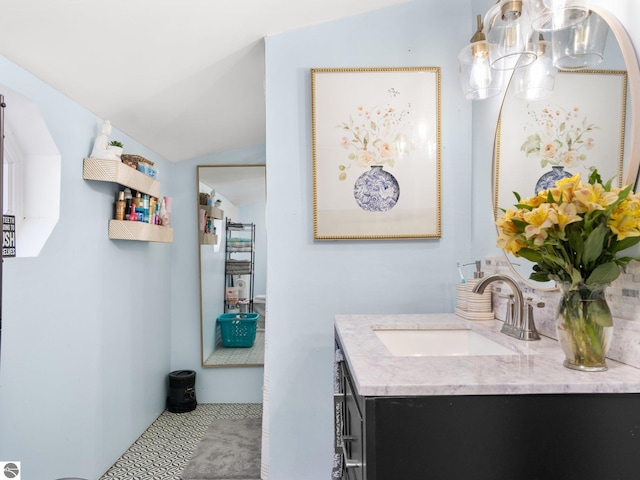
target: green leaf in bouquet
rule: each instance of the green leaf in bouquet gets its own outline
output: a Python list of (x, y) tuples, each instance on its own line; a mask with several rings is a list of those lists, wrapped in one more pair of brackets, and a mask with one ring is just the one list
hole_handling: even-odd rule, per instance
[(586, 283), (589, 284), (605, 285), (610, 283), (617, 279), (620, 273), (620, 268), (615, 261), (613, 261), (598, 265), (595, 269), (594, 269), (586, 280)]
[(586, 264), (594, 262), (602, 254), (604, 243), (604, 239), (608, 231), (608, 229), (604, 223), (602, 223), (596, 227), (587, 238), (584, 243), (584, 250), (582, 258), (582, 261)]

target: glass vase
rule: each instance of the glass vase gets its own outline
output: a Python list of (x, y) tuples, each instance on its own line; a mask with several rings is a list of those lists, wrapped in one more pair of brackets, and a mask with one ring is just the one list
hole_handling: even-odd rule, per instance
[(564, 366), (571, 369), (593, 372), (607, 370), (606, 355), (610, 346), (613, 333), (612, 315), (605, 296), (606, 285), (592, 285), (581, 284), (577, 285), (561, 285), (562, 295), (556, 321), (556, 331), (559, 343), (565, 355)]

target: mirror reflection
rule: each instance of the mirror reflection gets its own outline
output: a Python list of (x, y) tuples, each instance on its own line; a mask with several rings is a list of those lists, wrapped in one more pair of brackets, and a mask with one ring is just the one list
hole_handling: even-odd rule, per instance
[(266, 222), (265, 217), (266, 195), (265, 165), (223, 165), (219, 166), (197, 166), (198, 198), (196, 204), (198, 215), (199, 261), (201, 312), (201, 347), (203, 367), (264, 366), (264, 332), (266, 324)]
[[(500, 111), (494, 150), (493, 210), (496, 217), (517, 202), (514, 191), (524, 198), (534, 196), (538, 190), (546, 188), (556, 179), (579, 173), (585, 178), (596, 167), (604, 180), (614, 178), (614, 184), (621, 185), (625, 160), (625, 131), (629, 130), (631, 121), (630, 96), (624, 57), (614, 35), (608, 31), (603, 58), (597, 70), (558, 71), (553, 89), (541, 98), (532, 98), (522, 94), (522, 74), (516, 70), (507, 88)], [(515, 273), (522, 281), (538, 288), (554, 288), (553, 282), (540, 284), (529, 279), (533, 264), (523, 258), (505, 254)], [(591, 16), (600, 17), (592, 11)]]

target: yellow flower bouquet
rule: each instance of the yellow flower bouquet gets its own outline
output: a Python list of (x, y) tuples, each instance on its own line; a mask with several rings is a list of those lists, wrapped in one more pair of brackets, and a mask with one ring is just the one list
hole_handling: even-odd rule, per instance
[(619, 276), (621, 267), (636, 259), (629, 256), (619, 256), (620, 252), (640, 242), (640, 195), (632, 193), (632, 185), (622, 188), (613, 187), (610, 182), (604, 183), (595, 169), (584, 184), (579, 174), (557, 181), (556, 187), (541, 191), (537, 195), (523, 200), (515, 191), (517, 203), (495, 221), (498, 228), (498, 246), (517, 257), (523, 257), (534, 263), (531, 279), (538, 281), (554, 280), (563, 291), (556, 327), (557, 334), (567, 358), (564, 366), (589, 371), (606, 369), (605, 357), (611, 338), (612, 317), (604, 296), (604, 288)]
[(631, 185), (621, 189), (612, 186), (610, 181), (604, 185), (598, 173), (594, 171), (590, 176), (588, 183), (581, 182), (579, 174), (558, 181), (555, 188), (541, 191), (538, 195), (524, 200), (516, 193), (517, 203), (514, 208), (507, 209), (496, 221), (498, 229), (498, 246), (515, 255), (523, 257), (535, 263), (530, 279), (538, 281), (554, 280), (559, 283), (569, 283), (576, 285), (581, 283), (606, 285), (619, 277), (620, 267), (634, 259), (630, 257), (617, 257), (618, 253), (640, 242), (640, 195), (633, 193)]

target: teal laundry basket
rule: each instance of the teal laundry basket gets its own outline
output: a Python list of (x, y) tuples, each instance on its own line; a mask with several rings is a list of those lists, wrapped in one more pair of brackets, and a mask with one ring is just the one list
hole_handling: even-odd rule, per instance
[(257, 321), (260, 315), (257, 313), (227, 313), (220, 315), (217, 319), (219, 326), (220, 324), (221, 338), (223, 347), (234, 348), (245, 348), (252, 347), (255, 341)]

